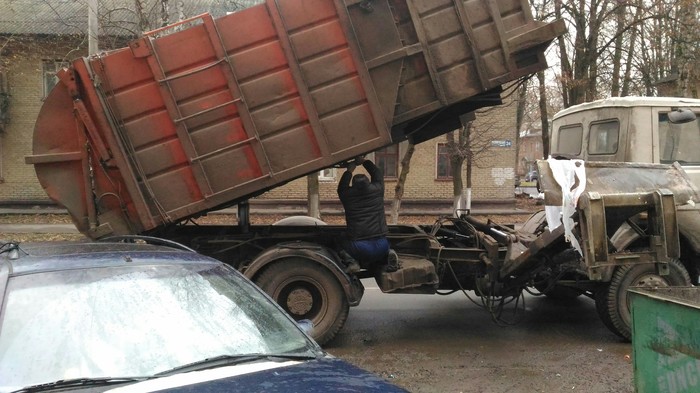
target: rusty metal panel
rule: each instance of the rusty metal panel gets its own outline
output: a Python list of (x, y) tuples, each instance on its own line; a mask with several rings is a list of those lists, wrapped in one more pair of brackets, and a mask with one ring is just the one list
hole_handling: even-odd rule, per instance
[[(160, 72), (160, 101), (153, 88), (146, 114), (156, 112), (153, 102), (161, 102), (160, 113), (168, 112), (175, 121), (168, 138), (153, 146), (134, 146), (136, 161), (150, 187), (145, 188), (167, 213), (168, 219), (176, 219), (194, 210), (205, 210), (238, 197), (236, 188), (241, 185), (263, 189), (309, 172), (308, 163), (321, 167), (330, 165), (333, 154), (371, 141), (375, 148), (389, 143), (388, 130), (377, 127), (361, 84), (357, 80), (356, 67), (331, 2), (308, 2), (315, 12), (299, 12), (300, 8), (272, 2), (262, 6), (227, 16), (213, 23), (204, 18), (204, 23), (182, 31), (156, 38), (145, 37), (141, 44), (151, 49), (144, 56), (149, 60), (154, 75)], [(240, 21), (252, 19), (248, 12), (258, 20), (245, 35), (240, 34)], [(181, 193), (196, 183), (198, 192)], [(188, 48), (187, 56), (182, 56), (183, 46)], [(140, 118), (139, 114), (129, 113), (130, 117)], [(335, 93), (328, 100), (329, 90)]]
[[(589, 277), (594, 280), (609, 280), (616, 265), (628, 263), (661, 263), (661, 268), (671, 259), (680, 256), (680, 244), (676, 211), (678, 206), (693, 206), (700, 201), (700, 193), (680, 165), (604, 162), (585, 162), (585, 187), (576, 205), (578, 232), (582, 242), (581, 247)], [(636, 225), (637, 220), (645, 222), (644, 247), (638, 246), (634, 253), (611, 248), (611, 240), (622, 225)], [(545, 194), (545, 206), (562, 206), (562, 189), (553, 177), (550, 162), (541, 160), (537, 164), (540, 175), (540, 190)]]
[(532, 50), (546, 41), (546, 36), (554, 37), (565, 29), (561, 23), (546, 24), (534, 21), (526, 1), (518, 0), (487, 1), (483, 0), (390, 0), (386, 2), (374, 2), (368, 7), (366, 2), (348, 1), (347, 5), (352, 25), (356, 27), (357, 40), (363, 53), (385, 117), (389, 123), (396, 125), (433, 111), (439, 107), (456, 103), (506, 82), (528, 74), (545, 64), (542, 51)]
[[(700, 202), (700, 192), (680, 165), (676, 164), (669, 165), (663, 164), (600, 162), (585, 162), (586, 179), (585, 192), (596, 192), (603, 195), (610, 194), (626, 194), (645, 193), (662, 189), (666, 189), (672, 192), (677, 205), (683, 205), (691, 201), (695, 203)], [(539, 186), (545, 197), (545, 205), (556, 206), (562, 206), (562, 192), (561, 188), (553, 177), (552, 172), (547, 161), (538, 159)]]
[[(585, 164), (586, 186), (578, 201), (575, 218), (578, 228), (571, 234), (580, 239), (585, 268), (591, 280), (609, 281), (615, 267), (626, 263), (656, 263), (662, 270), (669, 260), (680, 256), (680, 243), (676, 210), (676, 206), (699, 200), (700, 194), (681, 167), (676, 165), (599, 162), (589, 162)], [(508, 244), (509, 248), (519, 247), (524, 249), (505, 259), (499, 273), (503, 277), (516, 275), (531, 268), (545, 258), (572, 246), (564, 240), (566, 232), (563, 224), (550, 231), (546, 231), (524, 247), (518, 243)], [(612, 249), (610, 239), (620, 226), (641, 213), (648, 222), (645, 247), (638, 247), (632, 252)], [(545, 204), (549, 206), (562, 206), (562, 190), (554, 179), (548, 161), (540, 160), (538, 166), (540, 177), (540, 189), (545, 195)]]
[[(562, 30), (560, 24), (543, 24), (533, 21), (525, 0), (391, 0), (375, 2), (329, 0), (270, 1), (217, 19), (205, 14), (146, 34), (125, 48), (77, 60), (45, 103), (35, 129), (34, 155), (26, 160), (36, 165), (38, 178), (53, 199), (67, 206), (80, 230), (96, 238), (107, 234), (143, 232), (240, 201), (263, 191), (315, 171), (409, 138), (424, 139), (446, 132), (458, 115), (480, 107), (498, 104), (498, 100), (475, 99), (474, 103), (462, 105), (482, 93), (499, 90), (500, 85), (546, 67), (542, 50)], [(452, 105), (461, 105), (457, 111), (441, 111), (434, 124), (420, 120), (418, 129), (406, 126)], [(82, 141), (78, 146), (60, 143), (62, 137)], [(66, 190), (60, 190), (54, 179), (64, 179)]]

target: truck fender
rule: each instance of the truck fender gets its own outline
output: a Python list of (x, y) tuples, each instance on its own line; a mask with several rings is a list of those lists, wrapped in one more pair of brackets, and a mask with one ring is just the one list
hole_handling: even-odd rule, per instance
[(629, 224), (625, 222), (619, 227), (610, 239), (610, 241), (614, 248), (619, 251), (627, 249), (633, 243), (641, 237)]
[(688, 209), (688, 210), (679, 208), (677, 216), (679, 231), (681, 235), (685, 240), (694, 253), (699, 254), (700, 252), (700, 211), (693, 209)]
[[(700, 253), (700, 212), (696, 210), (679, 210), (677, 215), (679, 231), (681, 236), (695, 253)], [(618, 250), (623, 250), (627, 248), (640, 237), (633, 228), (626, 223), (623, 223), (611, 238), (611, 244)]]
[(364, 287), (359, 280), (354, 276), (349, 276), (340, 266), (336, 254), (327, 247), (312, 243), (306, 242), (288, 242), (286, 243), (281, 243), (267, 249), (260, 254), (243, 270), (243, 274), (248, 278), (252, 280), (267, 266), (283, 259), (292, 258), (301, 258), (315, 262), (323, 266), (331, 272), (341, 285), (350, 306), (356, 306), (359, 304), (364, 292)]
[[(681, 259), (687, 271), (692, 274), (700, 269), (700, 259), (696, 257), (700, 252), (700, 211), (693, 209), (686, 210), (681, 208), (677, 212), (678, 227), (681, 240)], [(639, 234), (630, 226), (626, 223), (623, 223), (609, 240), (616, 250), (625, 250), (637, 240), (640, 238)], [(692, 256), (687, 254), (692, 252)]]

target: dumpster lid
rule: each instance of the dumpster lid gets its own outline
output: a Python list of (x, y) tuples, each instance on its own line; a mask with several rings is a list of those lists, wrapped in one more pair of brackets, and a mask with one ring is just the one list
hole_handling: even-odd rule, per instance
[(634, 294), (662, 301), (670, 302), (698, 309), (700, 309), (700, 287), (684, 287), (633, 287), (627, 290)]

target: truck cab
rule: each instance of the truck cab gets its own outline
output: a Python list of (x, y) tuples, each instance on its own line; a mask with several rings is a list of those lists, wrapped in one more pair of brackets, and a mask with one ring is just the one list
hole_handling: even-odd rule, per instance
[[(616, 97), (573, 106), (559, 112), (554, 116), (550, 149), (551, 155), (582, 159), (586, 161), (603, 161), (671, 164), (678, 161), (696, 185), (700, 185), (700, 99), (668, 97)], [(688, 109), (696, 113), (696, 120), (683, 123), (674, 123), (669, 120), (669, 114), (679, 109)]]

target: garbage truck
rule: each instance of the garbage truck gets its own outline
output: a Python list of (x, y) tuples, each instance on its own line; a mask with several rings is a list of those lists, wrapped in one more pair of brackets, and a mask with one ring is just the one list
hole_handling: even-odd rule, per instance
[[(322, 345), (332, 339), (345, 323), (350, 307), (359, 304), (365, 290), (360, 279), (374, 277), (384, 292), (437, 294), (446, 291), (474, 291), (496, 317), (510, 300), (533, 288), (550, 294), (563, 289), (590, 296), (613, 279), (614, 266), (652, 266), (654, 272), (645, 271), (654, 283), (687, 285), (688, 273), (679, 265), (675, 207), (698, 201), (698, 193), (680, 167), (672, 165), (624, 166), (585, 165), (577, 161), (541, 161), (540, 179), (552, 208), (567, 212), (533, 216), (521, 230), (469, 216), (436, 219), (434, 226), (390, 226), (388, 237), (403, 267), (392, 273), (379, 268), (350, 272), (338, 256), (345, 227), (294, 219), (291, 225), (250, 225), (245, 207), (250, 198), (292, 180), (404, 140), (425, 141), (459, 127), (459, 116), (501, 102), (502, 86), (545, 68), (544, 48), (563, 31), (563, 22), (535, 22), (525, 0), (389, 0), (385, 1), (273, 0), (217, 19), (205, 14), (147, 33), (124, 48), (78, 59), (58, 74), (59, 82), (45, 100), (35, 125), (32, 154), (26, 158), (49, 197), (67, 209), (77, 228), (91, 239), (148, 235), (175, 240), (236, 267), (274, 298), (293, 318), (313, 321), (312, 336)], [(640, 229), (640, 247), (619, 253), (607, 247), (612, 229), (641, 213), (655, 224)], [(239, 219), (232, 225), (193, 225), (190, 220), (221, 208), (239, 206)], [(574, 197), (554, 176), (585, 176), (584, 189)], [(629, 328), (629, 310), (623, 297), (619, 304), (610, 304), (622, 329)], [(622, 176), (629, 182), (627, 188), (610, 189), (611, 176)], [(616, 287), (623, 293), (627, 285), (624, 275)]]

